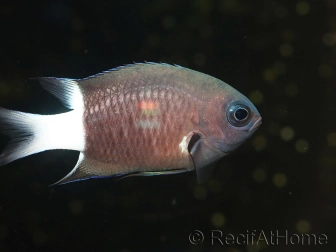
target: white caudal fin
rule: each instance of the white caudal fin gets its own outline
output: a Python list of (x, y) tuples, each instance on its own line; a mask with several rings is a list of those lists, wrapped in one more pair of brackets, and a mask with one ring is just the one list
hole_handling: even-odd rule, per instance
[(35, 153), (53, 149), (65, 149), (83, 151), (85, 146), (83, 122), (83, 101), (81, 92), (76, 81), (67, 79), (45, 78), (39, 78), (43, 87), (49, 91), (62, 101), (67, 107), (75, 110), (69, 112), (55, 115), (39, 115), (26, 113), (0, 108), (0, 132), (4, 133), (12, 139), (6, 148), (0, 155), (0, 166)]
[(1, 132), (7, 135), (12, 138), (8, 145), (0, 156), (0, 165), (4, 165), (15, 160), (32, 154), (41, 151), (41, 147), (37, 148), (37, 139), (34, 132), (36, 127), (35, 124), (38, 123), (39, 119), (38, 115), (28, 114), (24, 113), (0, 108), (0, 128)]

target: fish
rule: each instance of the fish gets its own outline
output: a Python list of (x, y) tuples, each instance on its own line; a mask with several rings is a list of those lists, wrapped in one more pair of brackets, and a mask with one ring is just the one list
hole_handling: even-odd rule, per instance
[(58, 185), (91, 178), (166, 175), (196, 170), (198, 183), (204, 183), (209, 179), (217, 161), (233, 151), (254, 134), (263, 121), (257, 109), (248, 98), (226, 83), (212, 76), (180, 66), (161, 63), (146, 62), (121, 66), (83, 79), (74, 79), (50, 77), (37, 77), (43, 88), (59, 99), (69, 111), (64, 113), (49, 115), (42, 115), (27, 113), (0, 108), (0, 131), (11, 139), (0, 156), (0, 166), (30, 155), (48, 150), (61, 149), (79, 151), (79, 157), (76, 165), (66, 176), (52, 185)]

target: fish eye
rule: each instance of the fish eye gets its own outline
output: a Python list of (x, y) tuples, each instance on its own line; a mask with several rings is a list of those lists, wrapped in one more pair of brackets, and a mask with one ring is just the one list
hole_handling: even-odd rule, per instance
[(251, 118), (251, 111), (249, 107), (245, 105), (241, 104), (235, 102), (235, 103), (229, 105), (229, 106), (227, 110), (227, 118), (231, 125), (235, 126), (236, 127), (242, 127), (246, 125), (250, 122)]

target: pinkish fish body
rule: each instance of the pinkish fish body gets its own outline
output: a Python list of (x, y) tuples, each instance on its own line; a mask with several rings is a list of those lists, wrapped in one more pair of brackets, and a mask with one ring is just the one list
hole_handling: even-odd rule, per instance
[(52, 149), (68, 149), (80, 151), (79, 159), (74, 169), (64, 178), (55, 184), (60, 184), (88, 178), (130, 174), (141, 175), (153, 175), (177, 173), (196, 169), (199, 182), (204, 182), (210, 174), (214, 162), (232, 151), (252, 135), (261, 123), (261, 117), (254, 105), (244, 96), (227, 84), (213, 77), (185, 68), (163, 64), (146, 63), (130, 65), (112, 70), (95, 76), (77, 80), (57, 78), (38, 78), (42, 86), (62, 101), (71, 111), (63, 114), (43, 116), (2, 109), (0, 109), (0, 130), (14, 139), (0, 156), (0, 166), (31, 154)]

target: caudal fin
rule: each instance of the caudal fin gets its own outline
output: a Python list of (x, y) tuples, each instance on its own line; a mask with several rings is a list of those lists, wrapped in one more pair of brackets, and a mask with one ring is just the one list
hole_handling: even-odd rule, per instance
[(44, 88), (61, 100), (64, 105), (73, 110), (69, 112), (55, 115), (39, 115), (26, 113), (0, 108), (0, 132), (9, 136), (11, 140), (6, 148), (0, 155), (0, 166), (35, 153), (53, 149), (65, 149), (83, 151), (85, 142), (84, 136), (83, 119), (82, 121), (84, 104), (81, 91), (77, 81), (72, 79), (56, 78), (51, 77), (49, 78), (38, 78)]
[(11, 162), (17, 159), (25, 157), (32, 154), (40, 152), (45, 150), (37, 131), (40, 127), (38, 126), (41, 121), (41, 116), (32, 114), (9, 110), (8, 109), (0, 108), (0, 130), (3, 134), (7, 135), (12, 139), (9, 143), (5, 149), (0, 155), (0, 166)]
[(54, 115), (39, 115), (26, 113), (0, 108), (0, 132), (9, 136), (11, 140), (5, 149), (0, 155), (0, 166), (24, 157), (47, 150), (58, 149), (65, 149), (83, 151), (84, 149), (84, 133), (82, 119), (82, 112), (79, 110), (75, 110), (65, 113)]

